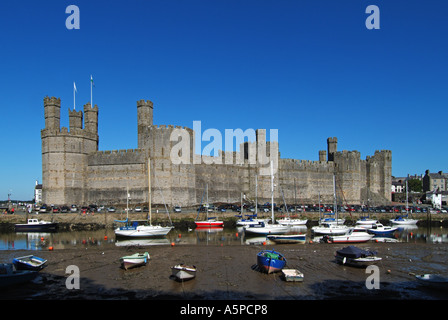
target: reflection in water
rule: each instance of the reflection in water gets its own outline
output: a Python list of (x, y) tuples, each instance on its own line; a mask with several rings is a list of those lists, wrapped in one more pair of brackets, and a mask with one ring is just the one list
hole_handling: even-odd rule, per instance
[[(45, 250), (52, 246), (55, 250), (80, 247), (84, 248), (91, 246), (140, 246), (163, 245), (258, 245), (265, 243), (270, 244), (269, 240), (264, 236), (246, 236), (242, 227), (235, 228), (200, 228), (184, 230), (173, 229), (166, 237), (158, 238), (136, 239), (120, 238), (116, 239), (113, 230), (83, 231), (67, 232), (45, 233), (19, 233), (9, 232), (0, 234), (0, 250)], [(392, 237), (376, 237), (372, 240), (379, 242), (398, 242), (433, 243), (448, 243), (448, 228), (420, 228), (416, 226), (402, 226), (394, 233)], [(303, 227), (293, 227), (293, 233), (307, 233), (307, 243), (311, 238), (310, 228)]]

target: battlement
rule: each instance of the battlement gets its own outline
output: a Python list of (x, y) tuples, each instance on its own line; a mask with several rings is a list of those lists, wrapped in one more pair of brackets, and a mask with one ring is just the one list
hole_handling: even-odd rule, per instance
[(320, 161), (307, 160), (287, 159), (279, 159), (279, 166), (281, 170), (294, 170), (301, 171), (324, 172), (334, 172), (334, 162)]
[(56, 97), (50, 97), (46, 96), (45, 98), (44, 96), (44, 105), (59, 105), (59, 107), (61, 103), (61, 99)]
[(147, 151), (140, 149), (122, 149), (118, 150), (99, 151), (89, 154), (88, 159), (88, 166), (109, 165), (114, 165), (137, 164), (145, 164), (147, 157)]
[(138, 101), (137, 100), (137, 105), (138, 109), (140, 107), (147, 106), (151, 108), (153, 108), (153, 102), (149, 100), (146, 100), (142, 99)]

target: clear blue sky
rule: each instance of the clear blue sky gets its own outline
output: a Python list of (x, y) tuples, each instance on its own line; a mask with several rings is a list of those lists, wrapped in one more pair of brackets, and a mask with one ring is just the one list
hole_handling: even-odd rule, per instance
[[(224, 129), (278, 129), (281, 157), (318, 161), (318, 151), (326, 148), (326, 137), (339, 137), (338, 150), (360, 150), (362, 159), (380, 149), (392, 149), (393, 175), (422, 174), (427, 169), (448, 171), (448, 111), (448, 46), (447, 1), (321, 0), (216, 0), (40, 1), (19, 1), (0, 1), (1, 68), (0, 91), (2, 134), (0, 166), (0, 199), (6, 199), (10, 189), (14, 199), (32, 199), (35, 179), (42, 180), (40, 130), (44, 128), (43, 98), (47, 95), (62, 98), (61, 125), (68, 127), (68, 109), (73, 107), (73, 81), (77, 86), (77, 110), (90, 100), (90, 74), (95, 78), (94, 101), (99, 107), (99, 150), (137, 148), (136, 100), (149, 99), (155, 103), (154, 123), (192, 126), (194, 120), (202, 120), (202, 129), (215, 128), (224, 133)], [(380, 30), (369, 30), (365, 27), (366, 7), (372, 4), (380, 8)], [(80, 10), (80, 30), (68, 30), (65, 25), (67, 5), (76, 4)]]

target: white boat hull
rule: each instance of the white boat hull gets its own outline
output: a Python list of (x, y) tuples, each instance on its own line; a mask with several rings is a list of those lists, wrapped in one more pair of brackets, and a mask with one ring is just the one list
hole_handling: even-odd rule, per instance
[(319, 235), (330, 235), (332, 236), (343, 235), (349, 232), (350, 228), (346, 226), (340, 225), (330, 225), (328, 226), (318, 226), (314, 227), (311, 229), (314, 234)]
[(195, 278), (196, 274), (196, 270), (197, 270), (195, 266), (186, 266), (181, 264), (173, 267), (171, 267), (172, 273), (172, 275), (176, 280), (181, 281), (186, 281)]
[(254, 219), (250, 220), (238, 220), (236, 224), (238, 226), (248, 226), (261, 223), (268, 223), (269, 219)]
[(124, 227), (115, 229), (115, 234), (116, 236), (127, 237), (149, 237), (164, 236), (168, 234), (173, 228), (173, 227), (151, 226), (139, 226), (135, 227)]
[(365, 219), (361, 219), (363, 220), (358, 220), (356, 223), (356, 225), (359, 225), (361, 227), (369, 227), (379, 222), (377, 221), (379, 220)]
[(443, 277), (435, 274), (423, 274), (421, 275), (415, 275), (416, 278), (419, 282), (420, 283), (424, 285), (442, 289), (448, 289), (448, 278)]
[(290, 226), (276, 225), (266, 225), (264, 226), (245, 226), (244, 229), (245, 233), (254, 234), (266, 234), (264, 235), (271, 234), (284, 234), (289, 232), (290, 230)]
[(307, 221), (306, 219), (279, 219), (281, 220), (277, 220), (278, 224), (279, 224), (287, 226), (291, 226), (306, 225)]
[(365, 235), (346, 235), (336, 236), (330, 237), (330, 242), (335, 243), (359, 243), (366, 242), (370, 240), (375, 236), (373, 235), (367, 234)]
[(405, 219), (399, 220), (393, 219), (395, 220), (391, 220), (391, 223), (399, 225), (413, 225), (417, 224), (418, 220), (412, 219)]
[(382, 258), (374, 256), (370, 257), (350, 258), (345, 257), (336, 255), (336, 258), (337, 262), (344, 265), (348, 265), (360, 267), (364, 267), (375, 264), (382, 260)]

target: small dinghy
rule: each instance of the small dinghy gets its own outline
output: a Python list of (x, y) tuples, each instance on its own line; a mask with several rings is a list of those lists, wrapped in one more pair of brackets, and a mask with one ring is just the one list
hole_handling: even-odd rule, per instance
[(306, 240), (306, 235), (304, 234), (289, 234), (287, 235), (268, 235), (267, 238), (269, 240), (279, 244), (298, 244), (296, 243), (304, 244)]
[(122, 267), (126, 270), (139, 266), (146, 265), (147, 261), (151, 258), (150, 257), (148, 252), (143, 253), (138, 253), (128, 256), (121, 257), (120, 260)]
[(448, 278), (435, 274), (423, 274), (419, 275), (415, 275), (416, 280), (417, 279), (419, 283), (423, 285), (440, 289), (448, 289)]
[(193, 266), (188, 266), (183, 264), (179, 264), (172, 267), (171, 268), (172, 272), (172, 276), (175, 280), (180, 281), (185, 281), (190, 280), (195, 278), (197, 269), (196, 266), (192, 265)]
[(33, 255), (27, 255), (29, 256), (18, 257), (13, 259), (13, 263), (17, 270), (26, 270), (39, 271), (43, 269), (46, 265), (47, 260)]
[(302, 282), (304, 278), (304, 275), (299, 270), (295, 269), (284, 269), (282, 270), (283, 278), (288, 282)]
[(379, 223), (375, 223), (377, 224), (372, 225), (372, 227), (367, 229), (367, 232), (376, 236), (390, 236), (398, 229), (397, 227), (385, 226)]
[(363, 250), (357, 247), (353, 246), (349, 246), (335, 252), (336, 261), (341, 264), (346, 265), (358, 267), (364, 267), (375, 264), (382, 260), (382, 258), (376, 256), (376, 251)]
[(14, 264), (8, 263), (0, 263), (0, 287), (4, 287), (17, 285), (25, 283), (30, 281), (34, 279), (38, 275), (38, 271), (24, 270), (16, 270)]
[(280, 272), (284, 267), (286, 264), (286, 260), (284, 256), (280, 253), (273, 250), (263, 250), (257, 254), (257, 263), (258, 267), (260, 270), (269, 274), (270, 273)]

